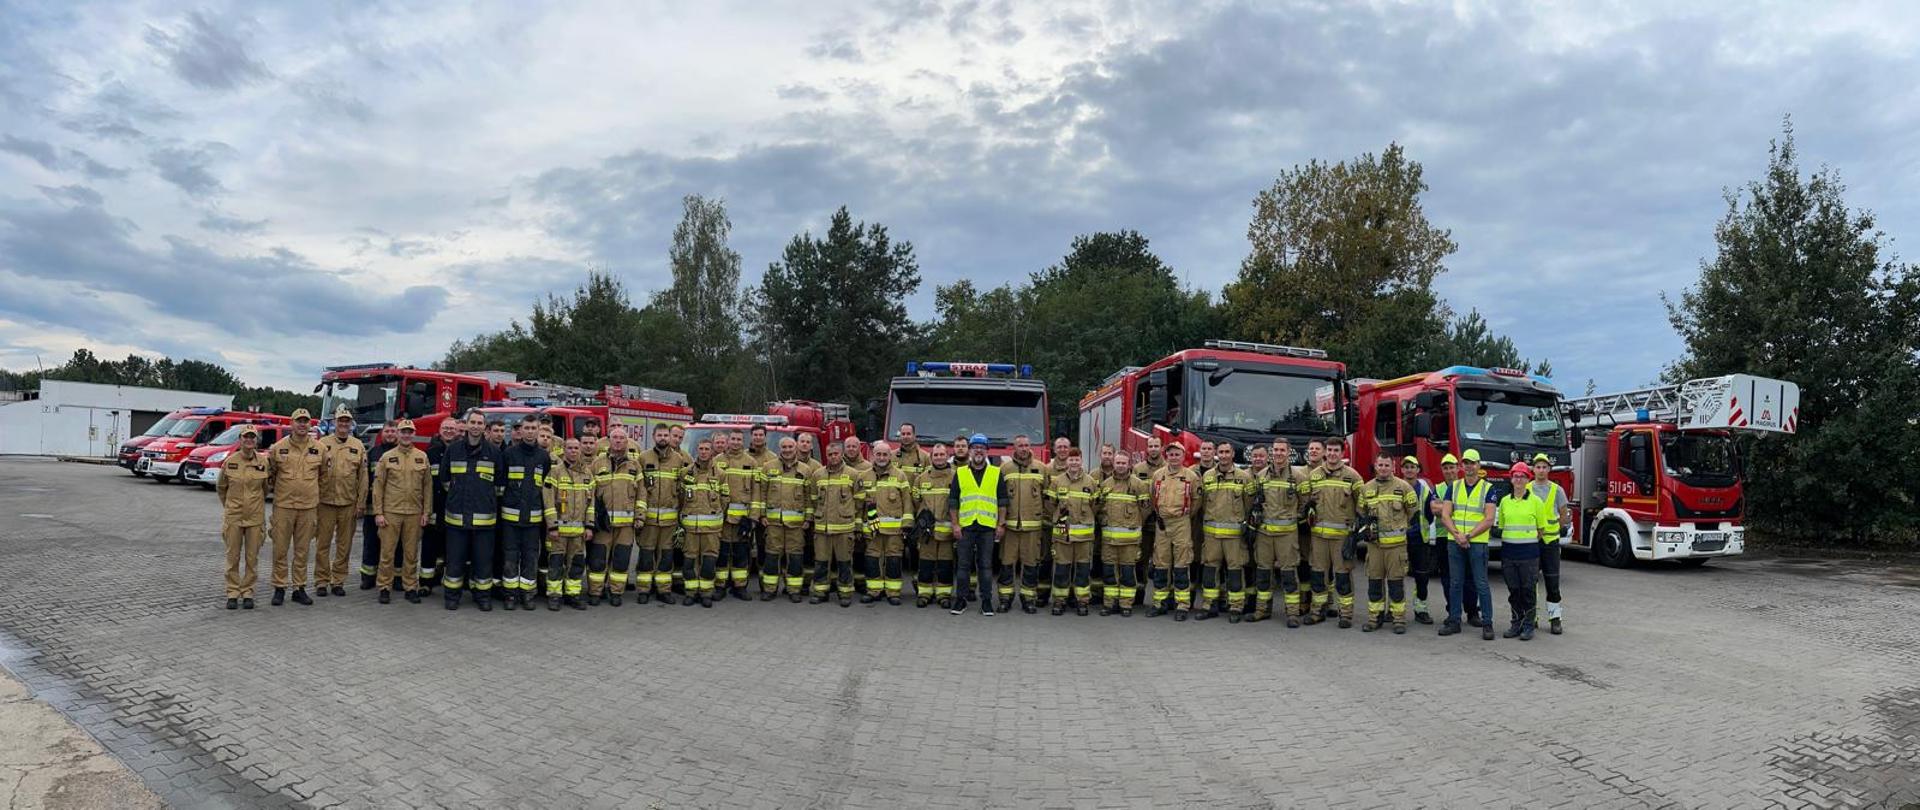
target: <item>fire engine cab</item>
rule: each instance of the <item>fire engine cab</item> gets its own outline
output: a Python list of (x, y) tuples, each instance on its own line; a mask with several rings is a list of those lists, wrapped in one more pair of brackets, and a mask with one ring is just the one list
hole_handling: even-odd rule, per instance
[(703, 414), (698, 421), (687, 427), (683, 448), (689, 455), (694, 454), (699, 442), (730, 431), (749, 431), (756, 425), (766, 426), (768, 448), (777, 453), (780, 440), (810, 433), (815, 441), (812, 458), (817, 461), (822, 459), (822, 448), (830, 443), (839, 443), (855, 435), (850, 406), (838, 403), (823, 403), (806, 400), (783, 400), (767, 403), (767, 414)]
[(984, 435), (988, 438), (990, 456), (1009, 455), (1015, 436), (1028, 436), (1036, 459), (1047, 460), (1047, 391), (1045, 383), (1034, 378), (1032, 366), (1006, 363), (961, 362), (908, 362), (905, 376), (892, 377), (885, 409), (884, 437), (898, 436), (901, 424), (913, 424), (922, 442), (947, 442), (958, 436)]
[(1795, 383), (1743, 374), (1734, 374), (1636, 390), (1566, 400), (1566, 416), (1576, 431), (1572, 465), (1575, 484), (1569, 489), (1594, 560), (1615, 567), (1626, 567), (1640, 560), (1676, 560), (1697, 566), (1714, 557), (1738, 555), (1744, 551), (1742, 470), (1735, 437), (1742, 432), (1761, 436), (1795, 433), (1797, 425), (1799, 390)]
[(507, 399), (505, 384), (513, 375), (493, 375), (445, 372), (386, 363), (365, 364), (327, 367), (314, 391), (323, 401), (317, 418), (329, 420), (340, 407), (346, 407), (354, 416), (356, 434), (371, 446), (379, 430), (394, 419), (406, 416), (416, 424), (416, 442), (424, 444), (437, 434), (441, 421), (490, 401)]
[(1138, 457), (1146, 452), (1149, 438), (1158, 437), (1164, 446), (1178, 442), (1185, 447), (1189, 464), (1200, 442), (1231, 442), (1241, 463), (1250, 444), (1269, 444), (1277, 437), (1287, 437), (1298, 462), (1309, 439), (1339, 440), (1348, 432), (1349, 414), (1345, 364), (1329, 360), (1325, 350), (1226, 340), (1207, 340), (1201, 348), (1178, 351), (1146, 366), (1122, 368), (1080, 400), (1080, 445), (1089, 468), (1098, 465), (1098, 449), (1107, 443)]

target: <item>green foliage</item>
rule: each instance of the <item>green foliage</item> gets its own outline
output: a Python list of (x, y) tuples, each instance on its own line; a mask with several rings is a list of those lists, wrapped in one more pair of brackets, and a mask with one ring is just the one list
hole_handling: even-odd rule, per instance
[(910, 242), (893, 243), (883, 225), (855, 223), (844, 206), (834, 214), (824, 239), (808, 233), (796, 236), (785, 249), (781, 260), (771, 264), (749, 302), (760, 356), (771, 364), (775, 386), (784, 395), (861, 404), (884, 395), (892, 370), (901, 366), (921, 331), (907, 317), (904, 300), (918, 290), (920, 275)]
[(1840, 536), (1860, 542), (1875, 532), (1910, 533), (1920, 520), (1906, 471), (1920, 464), (1920, 300), (1920, 267), (1899, 264), (1889, 251), (1871, 213), (1846, 207), (1839, 178), (1830, 168), (1802, 176), (1789, 123), (1770, 149), (1766, 177), (1726, 196), (1728, 210), (1716, 229), (1717, 256), (1702, 264), (1700, 281), (1668, 306), (1670, 322), (1686, 343), (1687, 353), (1667, 371), (1671, 381), (1743, 371), (1798, 382), (1802, 393), (1797, 436), (1746, 440), (1750, 518), (1764, 528), (1824, 541)]
[(220, 365), (198, 360), (152, 359), (131, 353), (123, 360), (102, 360), (87, 349), (78, 349), (65, 364), (47, 371), (19, 373), (0, 371), (0, 378), (18, 389), (38, 388), (41, 379), (130, 386), (233, 395), (236, 409), (257, 408), (264, 412), (286, 414), (296, 408), (319, 409), (319, 398), (310, 394), (247, 385)]

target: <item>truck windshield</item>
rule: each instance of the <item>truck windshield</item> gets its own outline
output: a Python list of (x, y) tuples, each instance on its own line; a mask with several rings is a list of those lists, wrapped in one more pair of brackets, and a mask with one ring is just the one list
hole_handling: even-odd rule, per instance
[(1336, 386), (1327, 378), (1292, 375), (1264, 369), (1227, 367), (1207, 372), (1196, 372), (1194, 389), (1202, 392), (1186, 426), (1199, 431), (1241, 431), (1266, 435), (1289, 434), (1312, 434), (1331, 435), (1337, 431)]
[(158, 437), (167, 435), (174, 425), (180, 421), (179, 417), (166, 416), (162, 418), (151, 426), (144, 432), (140, 435), (143, 437)]
[(205, 421), (203, 417), (192, 417), (178, 420), (167, 432), (167, 437), (182, 438), (194, 436), (199, 430)]
[[(700, 441), (710, 439), (716, 442), (715, 453), (716, 457), (724, 453), (718, 446), (720, 438), (735, 429), (729, 428), (693, 427), (687, 429), (682, 449), (690, 455), (697, 457), (697, 446)], [(777, 453), (779, 442), (784, 438), (793, 438), (798, 442), (798, 431), (792, 429), (768, 428), (767, 441), (769, 449)], [(812, 459), (819, 460), (819, 449), (816, 443)], [(743, 435), (743, 448), (750, 444), (750, 439)]]
[(1009, 444), (1014, 436), (1024, 434), (1038, 441), (1044, 440), (1047, 425), (1042, 391), (1033, 389), (999, 390), (976, 387), (900, 388), (892, 392), (888, 412), (887, 436), (897, 436), (901, 423), (912, 423), (920, 436), (946, 436), (984, 434), (993, 445)]
[(1510, 454), (1528, 455), (1537, 451), (1549, 452), (1557, 464), (1567, 463), (1568, 452), (1564, 427), (1559, 417), (1559, 398), (1556, 394), (1462, 387), (1457, 390), (1456, 416), (1459, 434), (1465, 447), (1499, 452), (1489, 455), (1489, 460), (1510, 458)]
[(1723, 435), (1671, 432), (1662, 432), (1660, 440), (1661, 454), (1664, 468), (1667, 474), (1684, 484), (1697, 487), (1727, 487), (1737, 484), (1740, 470), (1737, 450), (1731, 437)]
[[(242, 430), (247, 425), (236, 424), (223, 431), (207, 443), (211, 445), (237, 445)], [(258, 426), (254, 426), (259, 430)]]
[(391, 404), (398, 391), (398, 381), (391, 377), (361, 378), (354, 382), (334, 382), (323, 388), (320, 414), (331, 415), (343, 406), (351, 411), (357, 425), (364, 427), (382, 425), (391, 420)]

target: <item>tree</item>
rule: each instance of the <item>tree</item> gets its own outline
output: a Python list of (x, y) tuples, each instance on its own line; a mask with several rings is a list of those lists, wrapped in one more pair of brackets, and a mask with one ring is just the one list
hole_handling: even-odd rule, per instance
[(535, 304), (530, 320), (530, 333), (539, 350), (525, 373), (539, 379), (560, 384), (596, 388), (609, 382), (632, 383), (653, 365), (652, 347), (641, 340), (641, 313), (633, 306), (624, 285), (607, 272), (590, 267), (587, 281), (568, 300), (550, 295), (544, 304)]
[(517, 320), (510, 323), (508, 329), (497, 332), (479, 334), (468, 340), (454, 340), (443, 359), (434, 364), (434, 368), (445, 371), (510, 370), (531, 376), (542, 362), (540, 346)]
[(19, 382), (21, 388), (37, 388), (41, 379), (160, 388), (233, 395), (236, 409), (256, 408), (262, 412), (286, 414), (297, 408), (318, 411), (319, 398), (310, 394), (263, 387), (250, 387), (222, 366), (201, 360), (162, 358), (156, 361), (147, 357), (131, 354), (121, 361), (103, 361), (87, 348), (77, 349), (66, 363), (43, 374), (36, 372), (17, 374), (0, 370), (0, 380)]
[(722, 202), (691, 194), (683, 199), (683, 218), (675, 230), (668, 255), (673, 281), (670, 287), (657, 293), (648, 309), (648, 344), (668, 374), (659, 384), (687, 392), (693, 401), (731, 408), (740, 405), (742, 378), (733, 368), (748, 359), (742, 356), (740, 341), (740, 255), (728, 246), (731, 225)]
[(1272, 186), (1257, 195), (1248, 234), (1251, 249), (1236, 280), (1223, 292), (1222, 316), (1230, 333), (1247, 339), (1325, 348), (1358, 375), (1384, 376), (1430, 366), (1431, 345), (1445, 337), (1448, 311), (1430, 287), (1435, 277), (1444, 270), (1444, 259), (1457, 249), (1448, 232), (1429, 223), (1418, 199), (1427, 189), (1419, 162), (1408, 160), (1399, 144), (1391, 144), (1381, 157), (1368, 153), (1353, 161), (1327, 164), (1315, 160), (1282, 173)]
[(1476, 309), (1471, 309), (1466, 315), (1456, 320), (1449, 326), (1446, 343), (1450, 353), (1438, 361), (1442, 365), (1455, 363), (1475, 366), (1516, 368), (1551, 377), (1552, 370), (1551, 363), (1544, 359), (1536, 363), (1521, 356), (1511, 339), (1495, 333)]
[(833, 216), (824, 239), (817, 239), (809, 232), (793, 237), (779, 261), (771, 264), (750, 301), (754, 332), (764, 357), (772, 363), (777, 390), (788, 395), (861, 404), (883, 393), (891, 369), (898, 367), (919, 331), (907, 317), (904, 300), (918, 290), (920, 275), (910, 242), (893, 243), (883, 225), (854, 222), (844, 205)]
[(1920, 519), (1905, 472), (1920, 463), (1920, 281), (1920, 269), (1893, 258), (1871, 212), (1847, 208), (1838, 174), (1827, 167), (1803, 178), (1789, 121), (1780, 139), (1771, 142), (1766, 177), (1726, 194), (1727, 210), (1715, 231), (1717, 255), (1702, 265), (1698, 283), (1667, 304), (1670, 322), (1686, 343), (1686, 354), (1668, 370), (1669, 381), (1742, 372), (1792, 380), (1802, 387), (1797, 436), (1746, 440), (1747, 498), (1751, 520), (1763, 527), (1827, 541), (1837, 535), (1859, 542), (1876, 532), (1910, 532)]

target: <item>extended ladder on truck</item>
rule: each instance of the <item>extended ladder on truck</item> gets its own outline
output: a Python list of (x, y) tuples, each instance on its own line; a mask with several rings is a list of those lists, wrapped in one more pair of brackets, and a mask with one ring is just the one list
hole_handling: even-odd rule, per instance
[(1573, 428), (1607, 427), (1626, 422), (1668, 422), (1683, 430), (1711, 429), (1795, 434), (1797, 427), (1799, 389), (1795, 383), (1743, 374), (1732, 374), (1608, 394), (1565, 398), (1562, 405)]

